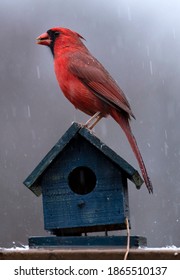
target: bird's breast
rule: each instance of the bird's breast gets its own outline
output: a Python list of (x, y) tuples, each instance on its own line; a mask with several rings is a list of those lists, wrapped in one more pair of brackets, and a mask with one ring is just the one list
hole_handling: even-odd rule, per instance
[(66, 98), (78, 109), (89, 115), (93, 115), (97, 112), (101, 112), (105, 115), (104, 116), (108, 115), (108, 105), (107, 105), (94, 94), (79, 78), (74, 75), (68, 70), (67, 63), (66, 61), (61, 60), (61, 62), (55, 62), (54, 66), (57, 80), (62, 91)]

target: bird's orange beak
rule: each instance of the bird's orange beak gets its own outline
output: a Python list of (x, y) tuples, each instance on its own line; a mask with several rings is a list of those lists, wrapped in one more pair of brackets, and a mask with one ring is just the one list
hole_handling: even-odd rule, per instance
[(49, 46), (51, 44), (51, 40), (48, 34), (49, 33), (45, 33), (41, 34), (38, 38), (37, 36), (36, 41), (37, 39), (36, 43), (39, 44)]

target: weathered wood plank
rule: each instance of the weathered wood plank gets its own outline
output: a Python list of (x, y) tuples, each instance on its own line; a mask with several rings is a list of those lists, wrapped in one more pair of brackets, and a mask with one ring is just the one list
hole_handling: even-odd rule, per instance
[[(86, 246), (86, 248), (88, 248), (96, 246), (100, 246), (113, 247), (111, 246), (125, 248), (127, 245), (127, 237), (125, 236), (48, 236), (46, 237), (30, 237), (29, 240), (29, 247), (32, 248), (47, 248), (51, 246), (52, 247), (59, 247), (61, 248), (63, 246), (74, 247), (76, 248), (80, 246)], [(143, 247), (147, 246), (147, 241), (145, 237), (137, 236), (131, 236), (130, 239), (130, 247)]]
[[(123, 260), (126, 250), (122, 249), (112, 248), (106, 249), (98, 247), (93, 249), (84, 249), (80, 248), (72, 249), (73, 248), (65, 249), (40, 249), (18, 250), (10, 250), (0, 249), (0, 260), (83, 260)], [(180, 260), (180, 248), (174, 249), (161, 249), (131, 249), (128, 256), (128, 260)]]

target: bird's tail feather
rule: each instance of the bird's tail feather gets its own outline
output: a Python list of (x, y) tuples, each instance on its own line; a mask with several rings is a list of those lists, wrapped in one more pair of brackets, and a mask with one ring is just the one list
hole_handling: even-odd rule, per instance
[(126, 135), (128, 140), (135, 155), (142, 173), (143, 178), (149, 192), (149, 193), (153, 193), (153, 187), (147, 172), (145, 165), (140, 152), (135, 138), (131, 130), (127, 116), (125, 116), (117, 111), (113, 109), (111, 112), (111, 115), (115, 120), (121, 127)]

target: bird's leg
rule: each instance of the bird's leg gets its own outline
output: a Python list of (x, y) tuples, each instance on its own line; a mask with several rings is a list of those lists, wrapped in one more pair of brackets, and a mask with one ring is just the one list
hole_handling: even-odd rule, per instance
[(97, 123), (104, 117), (100, 114), (101, 115), (98, 115), (96, 119), (89, 128), (91, 131)]
[[(96, 124), (102, 117), (101, 114), (101, 112), (96, 112), (85, 124), (84, 126), (90, 129), (92, 129)], [(89, 126), (92, 121), (94, 121), (94, 123), (93, 123), (91, 124), (93, 125)], [(95, 120), (98, 118), (98, 121)]]

